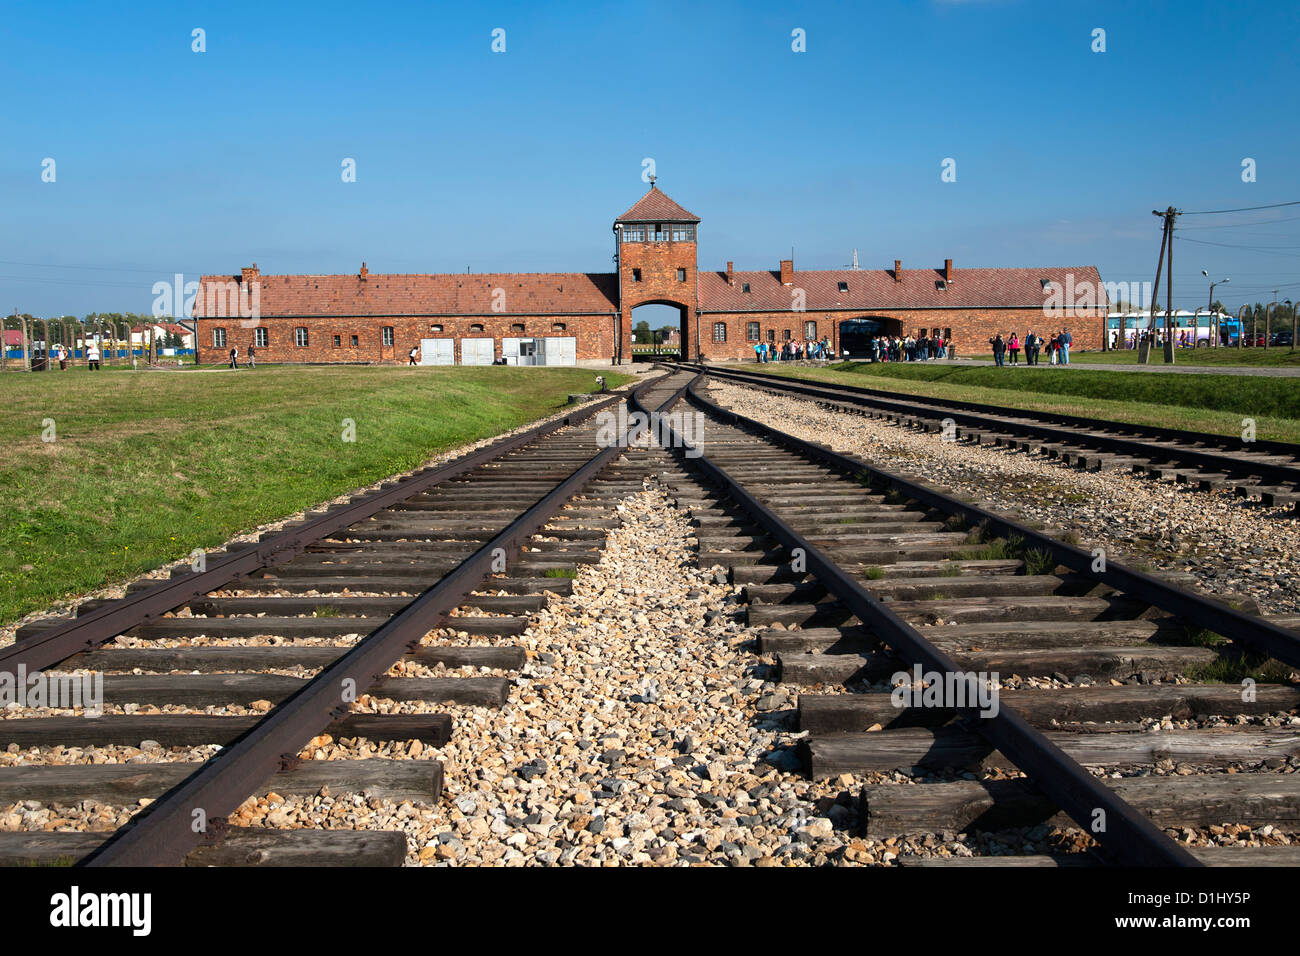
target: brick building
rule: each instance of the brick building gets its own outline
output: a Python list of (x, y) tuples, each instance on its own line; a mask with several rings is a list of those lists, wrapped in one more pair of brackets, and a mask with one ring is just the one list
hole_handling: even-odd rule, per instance
[(412, 348), (421, 364), (588, 364), (631, 361), (633, 310), (649, 303), (678, 309), (684, 356), (717, 360), (753, 359), (755, 343), (829, 338), (837, 352), (862, 353), (871, 334), (944, 335), (963, 353), (984, 351), (994, 333), (1071, 330), (1076, 349), (1102, 348), (1108, 301), (1096, 267), (955, 269), (950, 258), (939, 268), (904, 269), (897, 259), (892, 269), (795, 270), (791, 259), (771, 271), (699, 270), (696, 259), (700, 220), (652, 184), (648, 192), (613, 223), (616, 273), (443, 274), (370, 274), (364, 262), (356, 275), (262, 275), (255, 263), (237, 275), (204, 275), (194, 306), (199, 362), (222, 362), (233, 345), (244, 355), (252, 345), (263, 362), (407, 363)]

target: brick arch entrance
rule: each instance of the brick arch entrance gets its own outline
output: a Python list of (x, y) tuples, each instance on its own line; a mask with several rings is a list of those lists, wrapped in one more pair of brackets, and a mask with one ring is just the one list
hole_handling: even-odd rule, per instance
[[(625, 309), (624, 327), (628, 330), (628, 341), (632, 340), (630, 333), (641, 317), (633, 318), (634, 311), (645, 306), (661, 306), (676, 310), (678, 314), (677, 322), (679, 330), (680, 351), (679, 356), (685, 360), (696, 360), (699, 356), (699, 348), (691, 315), (692, 309), (688, 304), (664, 298), (653, 298), (633, 303)], [(662, 323), (651, 320), (651, 329), (659, 328)]]
[(876, 336), (902, 336), (902, 323), (899, 319), (882, 315), (865, 315), (842, 320), (838, 323), (839, 347), (841, 353), (847, 351), (851, 357), (862, 357), (870, 354), (870, 339)]

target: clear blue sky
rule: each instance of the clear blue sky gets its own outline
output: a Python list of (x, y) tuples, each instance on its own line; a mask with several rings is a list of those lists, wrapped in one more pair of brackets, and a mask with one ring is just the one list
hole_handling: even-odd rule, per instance
[[(1207, 210), (1300, 200), (1300, 137), (1295, 124), (1300, 7), (1272, 2), (1079, 3), (982, 0), (823, 4), (712, 3), (596, 4), (10, 2), (0, 24), (5, 83), (0, 112), (0, 309), (46, 314), (149, 310), (155, 281), (258, 264), (267, 273), (389, 272), (611, 270), (611, 220), (643, 194), (642, 159), (655, 159), (661, 188), (701, 217), (701, 266), (770, 269), (794, 247), (796, 268), (842, 268), (856, 246), (863, 266), (999, 266), (1097, 265), (1108, 281), (1151, 280), (1158, 248), (1157, 206)], [(1260, 213), (1183, 218), (1183, 239), (1232, 245), (1176, 244), (1176, 303), (1190, 308), (1207, 301), (1202, 267), (1233, 281), (1218, 291), (1226, 303), (1300, 297), (1300, 206)], [(357, 160), (357, 183), (340, 181), (343, 158)], [(506, 53), (491, 52), (491, 30), (506, 29)], [(957, 181), (940, 182), (943, 159), (956, 159)], [(206, 29), (206, 53), (190, 52), (195, 27)], [(1257, 163), (1257, 182), (1241, 182), (1244, 157)], [(794, 28), (805, 29), (807, 53), (791, 51)], [(1092, 53), (1094, 28), (1106, 30), (1106, 53)], [(56, 161), (56, 182), (40, 180), (46, 157)]]

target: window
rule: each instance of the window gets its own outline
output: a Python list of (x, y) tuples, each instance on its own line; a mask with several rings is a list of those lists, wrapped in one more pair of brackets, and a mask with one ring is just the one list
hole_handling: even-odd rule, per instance
[(639, 225), (626, 226), (623, 232), (623, 240), (626, 242), (639, 242), (644, 240), (645, 236), (645, 232), (643, 226)]
[(760, 338), (760, 326), (758, 322), (749, 322), (747, 328), (747, 337), (749, 341), (757, 342)]
[(552, 331), (565, 331), (567, 327), (565, 323), (557, 322), (553, 323), (551, 327)]
[(359, 345), (359, 339), (358, 335), (354, 334), (351, 337), (351, 346), (356, 349)]
[(226, 345), (226, 329), (222, 327), (213, 328), (213, 348), (224, 348)]
[[(430, 332), (443, 332), (443, 325), (439, 324), (430, 324)], [(479, 328), (481, 329), (481, 325)]]
[(808, 340), (815, 340), (817, 337), (817, 325), (815, 321), (806, 321), (804, 324), (804, 338)]
[(951, 340), (952, 332), (951, 328), (945, 327), (943, 330), (943, 338), (946, 344)]
[(642, 282), (642, 274), (641, 269), (635, 267), (632, 271), (632, 282)]
[(1040, 278), (1040, 287), (1046, 292), (1051, 284), (1051, 280), (1046, 278)]
[(682, 282), (686, 282), (686, 270), (683, 268), (676, 269), (677, 281)]
[(722, 322), (718, 322), (713, 324), (713, 341), (716, 343), (726, 343), (726, 325)]
[(693, 224), (674, 224), (671, 228), (671, 236), (674, 241), (694, 241), (695, 236)]
[(332, 337), (332, 344), (334, 348), (341, 348), (341, 335), (335, 333)]
[(742, 293), (750, 293), (751, 289), (749, 283), (742, 283)]
[(255, 347), (263, 348), (267, 347), (269, 338), (267, 328), (256, 328), (254, 331), (254, 343)]
[(947, 284), (946, 280), (940, 279), (935, 281), (935, 286), (937, 291), (945, 291), (947, 288)]
[(783, 332), (783, 341), (790, 341), (792, 337), (791, 329), (784, 329)]
[(669, 235), (667, 227), (663, 224), (655, 224), (653, 228), (653, 240), (657, 242), (663, 242), (668, 240)]
[(394, 327), (382, 327), (382, 344), (385, 346), (394, 346)]
[(307, 347), (309, 342), (307, 327), (296, 327), (294, 331), (294, 338), (296, 347)]
[(845, 281), (839, 281), (838, 284), (838, 291), (841, 293), (848, 293), (848, 283)]
[(518, 333), (525, 333), (525, 325), (522, 323), (516, 323), (511, 325), (511, 331)]
[[(470, 332), (478, 332), (480, 333), (484, 331), (484, 327), (481, 323), (470, 324)], [(441, 325), (436, 329), (441, 332)]]
[(769, 343), (774, 343), (775, 339), (775, 331), (772, 329), (767, 329), (767, 339)]

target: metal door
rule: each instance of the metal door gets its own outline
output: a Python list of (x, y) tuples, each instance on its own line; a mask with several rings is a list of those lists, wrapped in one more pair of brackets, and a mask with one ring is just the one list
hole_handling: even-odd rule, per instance
[(421, 340), (421, 353), (419, 365), (454, 365), (454, 340), (449, 338), (430, 338)]

